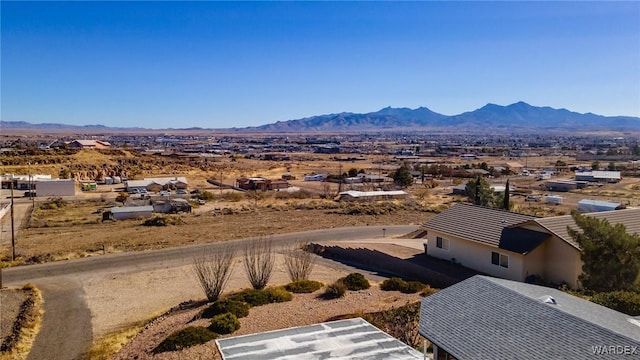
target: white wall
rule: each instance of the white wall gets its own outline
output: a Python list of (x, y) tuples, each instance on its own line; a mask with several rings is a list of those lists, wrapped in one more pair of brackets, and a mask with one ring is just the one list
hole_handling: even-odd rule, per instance
[(39, 197), (66, 196), (75, 196), (75, 181), (72, 179), (54, 179), (56, 180), (37, 181), (36, 186), (36, 196)]
[[(427, 237), (428, 241), (427, 251), (428, 255), (447, 260), (454, 258), (463, 266), (473, 269), (492, 276), (518, 281), (524, 281), (523, 272), (523, 255), (503, 250), (498, 248), (469, 241), (439, 233), (430, 230)], [(509, 259), (509, 266), (506, 268), (491, 263), (491, 256), (493, 251), (508, 255)], [(444, 250), (436, 247), (436, 237), (438, 236), (449, 239), (449, 250)]]

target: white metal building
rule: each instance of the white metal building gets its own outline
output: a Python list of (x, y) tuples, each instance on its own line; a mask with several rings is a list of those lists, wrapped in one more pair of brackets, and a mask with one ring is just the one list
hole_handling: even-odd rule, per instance
[(151, 217), (154, 209), (153, 206), (132, 206), (128, 207), (114, 207), (110, 209), (114, 220), (134, 219), (139, 218), (147, 218)]
[(75, 194), (75, 181), (72, 179), (59, 179), (45, 180), (44, 179), (36, 181), (36, 197), (72, 196), (76, 195)]

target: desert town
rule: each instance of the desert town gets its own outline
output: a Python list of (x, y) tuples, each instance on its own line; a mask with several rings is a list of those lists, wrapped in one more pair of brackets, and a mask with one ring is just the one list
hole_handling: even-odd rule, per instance
[[(605, 136), (577, 138), (556, 137), (488, 138), (472, 141), (467, 137), (387, 135), (373, 138), (363, 135), (276, 137), (166, 135), (116, 135), (78, 138), (2, 137), (2, 221), (1, 252), (5, 284), (15, 271), (34, 266), (60, 266), (84, 260), (72, 273), (83, 283), (81, 301), (92, 316), (80, 343), (83, 358), (232, 358), (236, 342), (225, 342), (229, 335), (197, 345), (166, 345), (174, 328), (201, 329), (208, 319), (195, 320), (208, 306), (192, 271), (196, 257), (206, 249), (225, 254), (224, 244), (268, 241), (276, 269), (268, 286), (286, 285), (291, 257), (306, 253), (313, 261), (313, 271), (294, 281), (318, 281), (319, 287), (310, 294), (294, 294), (293, 300), (272, 299), (268, 305), (253, 308), (231, 333), (245, 344), (264, 342), (269, 331), (275, 331), (282, 344), (296, 339), (288, 327), (326, 323), (323, 335), (332, 338), (336, 330), (345, 327), (360, 329), (349, 336), (370, 339), (355, 347), (390, 340), (388, 356), (445, 358), (466, 349), (466, 340), (441, 348), (445, 331), (435, 331), (447, 321), (431, 313), (425, 304), (460, 300), (455, 291), (477, 291), (490, 285), (496, 294), (514, 287), (511, 282), (552, 286), (518, 290), (523, 304), (535, 293), (566, 304), (561, 316), (574, 316), (584, 306), (603, 316), (613, 316), (625, 324), (625, 315), (577, 297), (582, 272), (581, 247), (567, 230), (574, 211), (625, 226), (630, 235), (640, 231), (640, 150), (637, 139)], [(386, 310), (397, 317), (399, 309), (410, 309), (413, 327), (409, 339), (392, 330), (389, 323), (370, 315)], [(229, 296), (249, 286), (241, 273), (247, 249), (229, 269), (235, 269), (224, 292)], [(332, 295), (335, 281), (354, 274), (365, 275), (367, 284), (347, 290), (350, 294)], [(12, 338), (5, 314), (21, 314), (20, 298), (3, 298), (3, 340)], [(114, 256), (133, 256), (116, 267), (101, 265), (109, 273), (80, 270), (89, 261), (109, 261)], [(389, 334), (383, 341), (369, 323), (354, 323), (346, 315), (359, 313)], [(167, 250), (162, 260), (147, 263), (135, 257)], [(387, 291), (404, 280), (417, 284), (414, 291)], [(53, 290), (45, 285), (44, 317), (50, 316), (45, 295)], [(585, 326), (602, 326), (593, 318), (583, 318)], [(516, 308), (513, 313), (495, 313), (495, 317), (521, 316)], [(318, 342), (304, 346), (321, 349), (328, 344)], [(298, 313), (297, 306), (319, 310)], [(635, 332), (634, 325), (618, 325)], [(326, 236), (316, 232), (323, 229), (331, 230)], [(618, 330), (612, 329), (609, 336), (620, 336)], [(140, 296), (140, 289), (155, 296)], [(252, 356), (259, 353), (248, 352), (237, 356)], [(108, 276), (116, 269), (122, 276)], [(469, 320), (481, 315), (469, 312)], [(175, 255), (178, 250), (194, 255)], [(129, 269), (133, 260), (138, 270)]]

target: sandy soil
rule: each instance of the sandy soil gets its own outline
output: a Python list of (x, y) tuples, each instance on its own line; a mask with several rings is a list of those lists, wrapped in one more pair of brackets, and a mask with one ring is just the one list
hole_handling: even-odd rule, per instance
[[(241, 328), (230, 336), (242, 335), (291, 327), (308, 325), (326, 321), (338, 315), (367, 313), (402, 306), (408, 303), (420, 301), (420, 296), (416, 294), (404, 294), (397, 292), (387, 292), (380, 290), (376, 283), (370, 289), (352, 292), (350, 290), (344, 298), (329, 300), (318, 299), (318, 295), (322, 290), (312, 294), (294, 294), (294, 299), (290, 302), (275, 304), (271, 304), (251, 309), (248, 317), (240, 319)], [(160, 318), (149, 324), (141, 334), (136, 337), (111, 359), (197, 359), (201, 358), (214, 359), (221, 359), (214, 340), (182, 351), (153, 354), (152, 350), (169, 335), (179, 329), (188, 326), (208, 326), (208, 319), (203, 319), (189, 322), (203, 307), (192, 309), (182, 310), (168, 316)]]
[(26, 292), (20, 289), (10, 288), (3, 288), (0, 293), (0, 345), (4, 342), (5, 338), (11, 335), (13, 325), (18, 315), (21, 306), (28, 296)]
[[(95, 275), (82, 280), (87, 303), (92, 315), (93, 337), (96, 339), (108, 333), (119, 329), (123, 325), (145, 320), (165, 312), (174, 306), (182, 302), (192, 300), (201, 300), (205, 297), (193, 273), (190, 263), (183, 266), (151, 271), (127, 273), (116, 273)], [(311, 278), (323, 282), (331, 282), (349, 273), (347, 266), (335, 266), (329, 267), (318, 264), (313, 269)], [(235, 262), (233, 274), (225, 292), (233, 291), (250, 287), (239, 257)], [(276, 257), (276, 267), (270, 285), (285, 284), (289, 282), (281, 256)], [(162, 296), (155, 295), (162, 292)]]

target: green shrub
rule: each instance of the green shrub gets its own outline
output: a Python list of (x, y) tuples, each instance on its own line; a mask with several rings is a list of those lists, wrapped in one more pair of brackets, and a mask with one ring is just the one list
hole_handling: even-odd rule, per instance
[(240, 328), (240, 323), (237, 317), (233, 314), (226, 312), (228, 313), (221, 314), (214, 316), (211, 320), (211, 324), (208, 329), (220, 335), (228, 334), (232, 333)]
[(289, 284), (285, 285), (285, 289), (291, 292), (296, 293), (312, 293), (320, 289), (324, 285), (320, 282), (311, 280), (304, 279), (289, 283)]
[(434, 294), (438, 292), (440, 290), (436, 288), (432, 288), (428, 285), (426, 285), (422, 290), (420, 294), (423, 297), (429, 296)]
[(400, 291), (404, 293), (416, 293), (429, 287), (429, 286), (417, 281), (408, 281), (395, 277), (386, 280), (380, 285), (381, 289), (385, 291)]
[(246, 289), (239, 292), (230, 295), (227, 299), (246, 302), (248, 304), (253, 307), (258, 306), (264, 305), (270, 303), (269, 295), (262, 290), (250, 289)]
[(383, 281), (380, 286), (381, 290), (388, 291), (401, 291), (401, 289), (405, 288), (407, 284), (408, 283), (404, 280), (400, 278), (396, 277), (392, 277)]
[(354, 291), (366, 289), (370, 288), (369, 282), (362, 274), (358, 273), (352, 273), (339, 280), (350, 290)]
[(270, 303), (277, 303), (291, 301), (293, 297), (292, 294), (287, 291), (284, 287), (273, 287), (262, 290), (268, 297)]
[(217, 337), (215, 333), (204, 327), (195, 327), (191, 326), (175, 332), (160, 343), (153, 351), (155, 353), (180, 350), (195, 345), (203, 344)]
[(202, 312), (201, 317), (204, 318), (212, 318), (217, 315), (223, 314), (228, 312), (235, 315), (238, 318), (242, 318), (248, 316), (250, 307), (248, 303), (231, 299), (223, 299), (214, 302), (206, 309)]
[(326, 298), (332, 299), (333, 298), (338, 298), (342, 297), (346, 294), (347, 288), (347, 287), (343, 282), (339, 280), (327, 286), (323, 295)]
[(631, 316), (640, 316), (640, 293), (628, 291), (613, 291), (615, 292), (597, 293), (591, 299), (592, 302), (599, 304)]
[(424, 289), (427, 285), (424, 284), (418, 281), (408, 281), (410, 282), (406, 282), (406, 286), (400, 290), (401, 292), (406, 293), (416, 293)]

